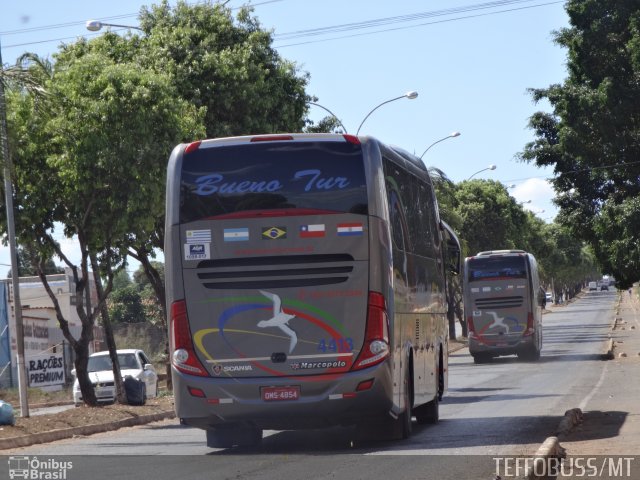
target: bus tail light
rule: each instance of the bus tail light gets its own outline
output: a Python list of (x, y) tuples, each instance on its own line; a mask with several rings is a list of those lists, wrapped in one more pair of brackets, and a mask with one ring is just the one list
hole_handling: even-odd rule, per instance
[(535, 333), (534, 326), (534, 322), (533, 313), (529, 311), (527, 318), (527, 325), (526, 329), (523, 334), (523, 336), (530, 336), (534, 334)]
[(207, 372), (202, 365), (196, 356), (189, 327), (185, 300), (180, 300), (173, 303), (171, 307), (171, 341), (172, 363), (175, 368), (183, 373), (199, 376), (209, 376)]
[(344, 134), (343, 137), (347, 142), (356, 145), (360, 145), (361, 142), (360, 142), (359, 138), (355, 135), (348, 134)]
[(369, 292), (365, 337), (363, 346), (352, 370), (358, 370), (370, 367), (380, 363), (389, 356), (389, 335), (388, 318), (384, 296), (376, 292)]
[(187, 154), (188, 154), (194, 151), (198, 150), (202, 142), (203, 141), (197, 141), (190, 143), (185, 149), (184, 153)]

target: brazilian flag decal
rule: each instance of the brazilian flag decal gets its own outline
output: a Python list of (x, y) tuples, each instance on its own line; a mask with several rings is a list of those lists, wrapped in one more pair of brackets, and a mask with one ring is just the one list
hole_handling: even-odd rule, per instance
[(283, 239), (287, 238), (287, 234), (286, 227), (282, 226), (278, 227), (262, 227), (262, 240), (272, 240)]

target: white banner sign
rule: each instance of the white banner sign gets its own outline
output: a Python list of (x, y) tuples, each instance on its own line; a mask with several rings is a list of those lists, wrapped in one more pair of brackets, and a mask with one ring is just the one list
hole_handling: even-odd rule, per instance
[(65, 375), (63, 355), (61, 351), (60, 353), (53, 353), (34, 355), (26, 357), (26, 365), (29, 382), (29, 387), (40, 387), (65, 384)]

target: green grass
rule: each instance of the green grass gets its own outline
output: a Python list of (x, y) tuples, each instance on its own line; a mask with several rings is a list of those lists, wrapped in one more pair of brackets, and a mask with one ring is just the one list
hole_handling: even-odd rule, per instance
[[(72, 398), (71, 386), (70, 386), (62, 390), (53, 392), (46, 392), (38, 388), (31, 388), (27, 389), (27, 400), (29, 404), (49, 403), (63, 401), (70, 401)], [(10, 404), (15, 408), (19, 408), (20, 402), (19, 390), (15, 387), (10, 389), (0, 389), (0, 399)]]

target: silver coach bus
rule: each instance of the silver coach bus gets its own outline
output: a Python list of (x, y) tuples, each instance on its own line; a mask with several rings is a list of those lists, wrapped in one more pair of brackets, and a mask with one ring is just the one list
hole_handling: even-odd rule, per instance
[(544, 292), (540, 289), (537, 263), (533, 255), (522, 250), (496, 250), (481, 252), (465, 259), (463, 290), (464, 310), (469, 332), (469, 351), (476, 363), (483, 363), (496, 356), (516, 354), (520, 358), (526, 360), (539, 360), (542, 347), (542, 307), (546, 301)]
[(204, 429), (210, 448), (255, 444), (261, 439), (263, 429), (285, 430), (356, 424), (367, 434), (376, 432), (392, 439), (410, 436), (412, 416), (424, 424), (438, 421), (438, 403), (447, 386), (447, 337), (445, 264), (454, 271), (460, 260), (456, 235), (441, 222), (428, 171), (417, 157), (368, 137), (332, 134), (288, 134), (214, 139), (176, 146), (168, 163), (165, 252), (167, 301), (170, 308), (169, 329), (176, 414), (182, 423)]

